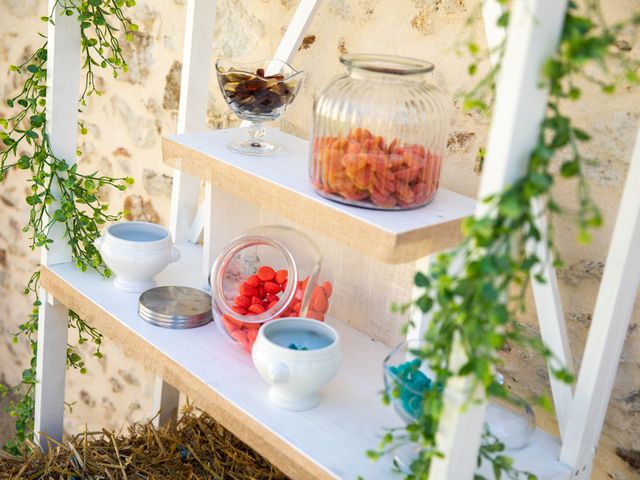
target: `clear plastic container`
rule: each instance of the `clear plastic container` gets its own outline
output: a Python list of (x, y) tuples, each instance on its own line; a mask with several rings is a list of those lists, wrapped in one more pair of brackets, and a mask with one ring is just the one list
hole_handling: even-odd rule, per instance
[(440, 90), (426, 81), (426, 74), (433, 70), (433, 64), (418, 59), (380, 55), (345, 55), (340, 59), (347, 69), (347, 73), (334, 79), (318, 96), (314, 109), (313, 138), (310, 155), (310, 176), (313, 187), (320, 195), (339, 202), (376, 209), (397, 210), (416, 208), (426, 204), (434, 198), (438, 188), (441, 164), (447, 141), (447, 117), (445, 99)]
[(308, 237), (288, 227), (276, 226), (262, 226), (248, 231), (227, 245), (217, 258), (212, 269), (211, 278), (213, 313), (215, 322), (222, 333), (247, 351), (251, 351), (261, 325), (276, 318), (293, 317), (303, 317), (324, 321), (333, 291), (332, 278), (323, 266), (321, 253)]

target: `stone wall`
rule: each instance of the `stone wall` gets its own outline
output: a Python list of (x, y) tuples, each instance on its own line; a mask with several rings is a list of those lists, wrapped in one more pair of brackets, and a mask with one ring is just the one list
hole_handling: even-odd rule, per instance
[[(443, 187), (474, 197), (477, 189), (476, 152), (486, 141), (488, 120), (460, 112), (455, 95), (470, 85), (464, 56), (458, 55), (465, 19), (477, 6), (474, 0), (325, 0), (293, 64), (307, 72), (301, 94), (279, 123), (281, 129), (308, 138), (312, 99), (328, 80), (342, 70), (337, 57), (344, 52), (376, 52), (420, 57), (434, 61), (437, 68), (431, 79), (450, 97), (451, 133), (442, 175)], [(175, 131), (178, 106), (185, 0), (139, 0), (133, 14), (141, 29), (125, 48), (131, 72), (114, 81), (106, 71), (99, 80), (107, 94), (92, 98), (85, 119), (90, 134), (81, 138), (82, 168), (112, 174), (133, 176), (137, 182), (132, 191), (110, 193), (112, 207), (128, 209), (132, 219), (168, 223), (172, 172), (161, 163), (160, 138)], [(623, 91), (609, 98), (587, 87), (584, 102), (572, 109), (579, 123), (595, 134), (588, 153), (601, 161), (589, 169), (590, 185), (607, 221), (588, 247), (577, 246), (572, 218), (556, 219), (554, 231), (568, 267), (558, 273), (576, 362), (581, 358), (640, 113), (640, 91)], [(154, 377), (124, 355), (106, 339), (102, 361), (88, 359), (88, 374), (69, 373), (67, 384), (67, 401), (76, 402), (65, 423), (67, 432), (100, 427), (119, 429), (127, 423), (149, 416)], [(21, 229), (26, 220), (25, 175), (13, 172), (0, 189), (0, 314), (0, 376), (16, 382), (29, 355), (25, 345), (10, 342), (10, 335), (30, 310), (30, 300), (19, 294), (39, 257), (28, 250)], [(385, 318), (385, 327), (368, 332), (389, 344), (397, 341), (399, 320), (388, 313), (389, 302), (407, 300), (414, 266), (389, 267), (365, 261), (352, 252), (324, 238), (320, 242), (334, 263), (337, 285), (345, 287), (333, 306), (335, 312), (366, 331), (371, 317)], [(640, 309), (637, 304), (616, 381), (593, 478), (634, 479), (640, 478), (620, 457), (631, 460), (640, 450)], [(296, 0), (220, 0), (213, 54), (261, 58), (272, 54), (297, 4)], [(47, 13), (45, 0), (0, 0), (0, 71), (26, 57), (39, 40), (35, 33), (47, 29), (37, 18)], [(526, 352), (505, 351), (507, 379), (515, 390), (530, 398), (548, 384), (544, 364)], [(207, 126), (217, 128), (236, 124), (217, 91), (212, 70)], [(640, 0), (605, 0), (607, 17), (613, 20), (632, 11), (640, 11)], [(574, 184), (561, 180), (556, 189), (557, 198), (566, 206), (575, 205)], [(17, 86), (15, 76), (0, 76), (0, 96), (6, 98)], [(539, 423), (553, 431), (556, 427), (551, 416), (539, 413)], [(367, 308), (367, 291), (377, 292), (373, 310)], [(477, 21), (470, 33), (482, 41), (482, 25)], [(629, 43), (632, 54), (639, 56), (640, 44)], [(527, 323), (536, 332), (532, 307)], [(391, 290), (379, 279), (394, 279)]]

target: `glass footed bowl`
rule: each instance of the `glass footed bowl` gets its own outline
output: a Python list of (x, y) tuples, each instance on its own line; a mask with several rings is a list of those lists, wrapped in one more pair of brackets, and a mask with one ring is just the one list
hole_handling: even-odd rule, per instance
[[(385, 391), (392, 405), (404, 422), (411, 423), (419, 418), (423, 410), (425, 394), (433, 388), (442, 388), (433, 382), (435, 375), (419, 357), (419, 353), (427, 344), (422, 340), (410, 340), (401, 343), (392, 350), (383, 362)], [(505, 445), (506, 450), (516, 450), (526, 447), (530, 442), (536, 427), (534, 414), (530, 406), (523, 400), (512, 395), (513, 402), (502, 401), (489, 403), (485, 425), (492, 434)], [(407, 442), (398, 446), (393, 452), (395, 465), (403, 472), (410, 473), (410, 465), (419, 453), (419, 446)], [(456, 400), (447, 396), (451, 393), (447, 391), (444, 399), (445, 403)], [(496, 378), (500, 382), (502, 377), (497, 373)]]
[(241, 119), (251, 122), (248, 132), (250, 138), (231, 142), (228, 147), (233, 151), (245, 154), (258, 156), (273, 155), (281, 151), (281, 146), (263, 140), (266, 130), (262, 123), (278, 119), (298, 93), (303, 77), (303, 72), (297, 71), (285, 62), (277, 60), (264, 60), (252, 62), (241, 62), (226, 58), (219, 58), (216, 63), (216, 72), (219, 85), (225, 100), (235, 114)]

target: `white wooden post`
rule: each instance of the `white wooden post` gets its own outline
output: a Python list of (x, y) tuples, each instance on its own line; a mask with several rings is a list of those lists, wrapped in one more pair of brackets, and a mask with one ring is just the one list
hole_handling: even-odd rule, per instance
[[(208, 100), (208, 88), (211, 71), (212, 48), (217, 0), (188, 0), (185, 27), (185, 42), (184, 46), (177, 133), (204, 130), (206, 126), (206, 120)], [(199, 197), (199, 179), (174, 169), (170, 228), (175, 242), (186, 242), (189, 238), (190, 227), (196, 215)]]
[[(49, 0), (49, 10), (54, 17), (55, 25), (49, 24), (48, 29), (47, 90), (46, 128), (52, 150), (57, 157), (64, 158), (70, 165), (76, 162), (78, 104), (80, 73), (80, 24), (75, 16), (59, 15), (64, 9), (54, 0)], [(49, 447), (43, 433), (58, 441), (62, 439), (63, 429), (68, 310), (47, 297), (46, 291), (41, 290), (40, 294), (43, 304), (40, 308), (38, 324), (38, 341), (35, 398), (35, 441), (44, 451)], [(63, 237), (64, 229), (62, 225), (56, 224), (48, 234), (55, 242), (41, 252), (41, 265), (51, 265), (71, 261), (71, 253), (66, 241)], [(56, 211), (57, 201), (49, 207), (48, 212)], [(53, 191), (54, 197), (60, 189), (54, 187)]]
[(640, 190), (639, 186), (640, 172), (640, 133), (639, 129), (610, 247), (585, 350), (561, 453), (561, 460), (574, 467), (574, 479), (589, 479), (593, 458), (603, 425), (635, 299), (640, 283), (640, 257), (636, 251), (640, 242)]
[[(407, 332), (406, 339), (409, 341), (423, 339), (429, 324), (430, 319), (430, 315), (423, 314), (415, 305), (411, 314), (411, 321)], [(421, 258), (415, 262), (415, 271), (425, 273), (429, 271), (431, 266), (431, 256), (429, 255)], [(413, 287), (412, 292), (412, 298), (415, 299), (423, 294), (423, 288)]]
[(319, 6), (322, 0), (301, 0), (274, 55), (274, 58), (288, 63), (292, 61), (296, 54)]
[[(483, 198), (501, 191), (524, 174), (530, 153), (536, 144), (539, 131), (539, 125), (544, 115), (548, 91), (540, 86), (541, 71), (544, 61), (556, 50), (564, 19), (567, 0), (514, 0), (512, 9), (502, 73), (499, 81), (488, 145), (488, 151), (478, 197)], [(486, 404), (474, 406), (462, 412), (452, 406), (445, 408), (442, 428), (439, 437), (439, 446), (446, 456), (433, 462), (431, 473), (434, 480), (454, 479), (464, 480), (473, 478), (476, 467), (476, 457), (484, 421)], [(455, 382), (445, 395), (455, 397), (455, 389), (469, 387), (461, 382)], [(482, 216), (488, 213), (488, 206), (479, 203), (476, 215)], [(453, 357), (459, 357), (460, 352), (456, 351)]]
[[(177, 133), (205, 130), (208, 99), (208, 87), (211, 71), (212, 48), (217, 0), (189, 0), (187, 4), (185, 28), (185, 41), (184, 45)], [(179, 243), (188, 241), (190, 237), (190, 228), (198, 208), (200, 185), (199, 179), (178, 170), (174, 170), (171, 210), (170, 228), (174, 240)], [(154, 412), (160, 412), (154, 419), (154, 425), (159, 426), (174, 419), (177, 413), (179, 400), (179, 391), (157, 376), (153, 404)]]
[(209, 288), (208, 279), (215, 258), (224, 247), (228, 243), (243, 232), (258, 225), (260, 221), (260, 208), (253, 204), (235, 195), (221, 189), (214, 188), (207, 182), (205, 193), (205, 203), (208, 214), (205, 219), (204, 240), (203, 270), (202, 275), (204, 288)]
[[(555, 269), (553, 267), (553, 253), (549, 251), (546, 245), (548, 229), (545, 212), (542, 203), (537, 199), (533, 199), (531, 206), (537, 228), (541, 233), (542, 238), (540, 242), (532, 242), (526, 246), (528, 254), (535, 253), (543, 262), (542, 275), (547, 282), (539, 282), (534, 278), (532, 283), (537, 315), (539, 321), (541, 336), (544, 342), (555, 355), (557, 364), (564, 366), (570, 372), (574, 371), (573, 360), (570, 350), (566, 326)], [(506, 39), (506, 29), (497, 26), (497, 22), (504, 10), (502, 5), (496, 0), (488, 0), (483, 3), (483, 15), (488, 47), (491, 51), (491, 62), (495, 65), (499, 60), (498, 46)], [(573, 387), (556, 379), (550, 372), (550, 381), (557, 419), (561, 436), (564, 432), (573, 398)]]
[(177, 419), (178, 409), (180, 394), (179, 390), (164, 381), (161, 376), (155, 376), (153, 404), (152, 410), (156, 415), (153, 420), (154, 427), (160, 427)]
[(541, 234), (541, 239), (535, 246), (527, 245), (527, 252), (536, 254), (543, 262), (542, 275), (546, 282), (540, 282), (535, 278), (531, 281), (541, 337), (544, 343), (553, 353), (555, 358), (549, 361), (549, 377), (557, 421), (562, 440), (565, 440), (566, 426), (571, 413), (573, 398), (573, 386), (557, 379), (551, 372), (551, 368), (561, 366), (570, 372), (574, 372), (574, 365), (569, 343), (566, 324), (555, 270), (553, 266), (553, 254), (549, 250), (547, 244), (548, 228), (542, 202), (537, 199), (531, 202), (532, 213), (536, 216), (536, 225)]
[[(277, 49), (273, 58), (289, 63), (294, 58), (320, 4), (322, 0), (301, 0)], [(190, 228), (190, 240), (195, 243), (201, 238), (203, 229), (209, 230), (204, 236), (212, 234), (212, 225), (207, 223), (211, 215), (212, 209), (211, 201), (220, 196), (213, 194), (211, 184), (206, 184), (205, 200), (200, 206)], [(203, 276), (206, 280), (217, 250), (214, 248), (207, 248), (208, 243), (205, 237), (205, 256)], [(244, 205), (241, 212), (248, 215), (257, 214), (251, 223), (257, 226), (259, 215), (254, 209), (248, 209), (241, 199), (235, 199), (236, 204)], [(245, 127), (251, 123), (243, 120), (240, 126)], [(216, 204), (216, 208), (224, 208), (224, 202), (219, 205)], [(271, 73), (272, 67), (266, 69)]]

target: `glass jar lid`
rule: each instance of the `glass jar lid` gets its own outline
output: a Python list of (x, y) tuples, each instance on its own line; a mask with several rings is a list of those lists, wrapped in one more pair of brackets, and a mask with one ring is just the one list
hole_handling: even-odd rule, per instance
[(430, 73), (436, 68), (432, 63), (419, 59), (408, 57), (390, 55), (368, 54), (345, 54), (339, 59), (343, 64), (349, 68), (358, 69), (373, 72), (400, 75), (412, 75)]

